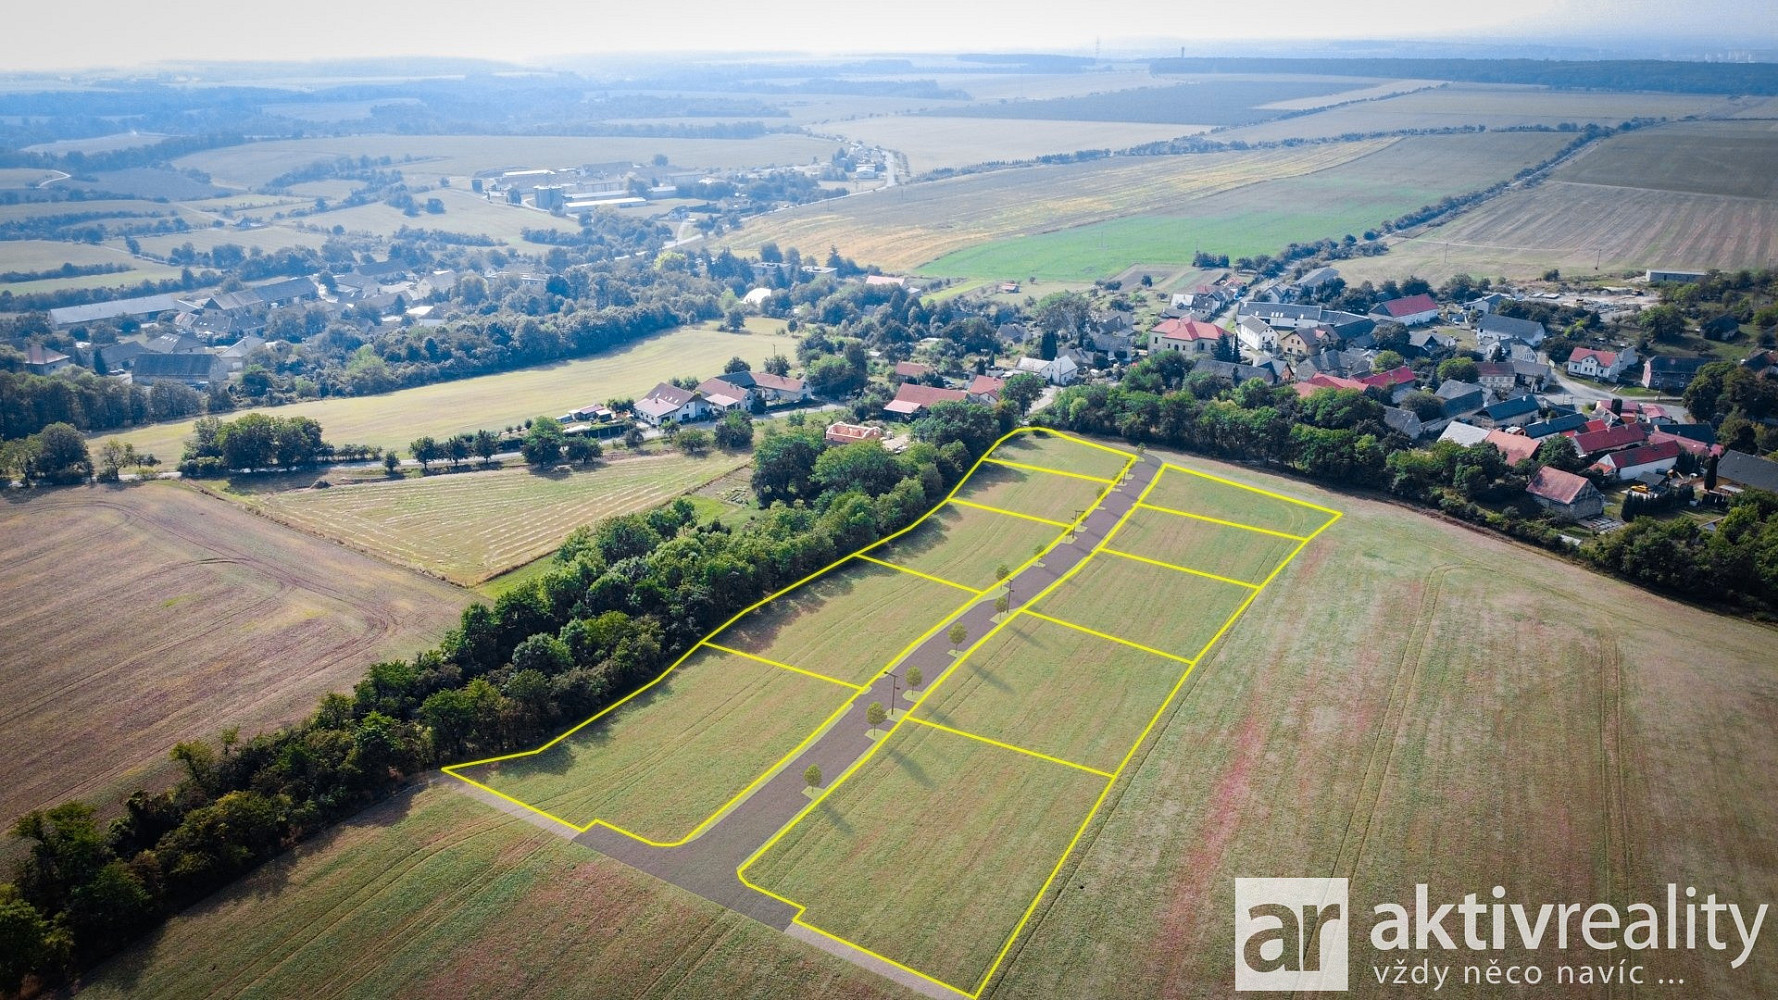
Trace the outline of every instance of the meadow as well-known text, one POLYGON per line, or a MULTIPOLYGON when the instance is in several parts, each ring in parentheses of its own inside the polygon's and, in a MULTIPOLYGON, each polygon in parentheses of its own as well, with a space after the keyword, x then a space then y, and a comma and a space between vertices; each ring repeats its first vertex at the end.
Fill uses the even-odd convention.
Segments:
POLYGON ((1252 589, 1103 552, 1095 556, 1060 587, 1036 601, 1031 612, 1157 650, 1184 660, 1195 660, 1250 595, 1252 589))
POLYGON ((903 723, 847 780, 839 783, 777 841, 742 870, 747 881, 805 906, 801 920, 967 991, 978 985, 1107 782, 1104 777, 921 725, 903 723))
POLYGON ((1388 255, 1340 263, 1350 281, 1417 274, 1436 282, 1458 273, 1518 278, 1534 277, 1553 267, 1568 275, 1625 273, 1659 267, 1732 269, 1765 266, 1778 256, 1778 187, 1768 166, 1778 151, 1778 138, 1762 123, 1739 121, 1675 123, 1616 136, 1595 145, 1535 186, 1508 191, 1442 225, 1391 241, 1388 255))
POLYGON ((0 789, 0 822, 77 795, 110 810, 133 789, 168 782, 176 768, 165 756, 176 741, 213 737, 223 725, 240 725, 245 735, 308 715, 324 692, 349 688, 372 661, 409 656, 437 641, 469 601, 470 594, 284 527, 175 483, 148 483, 134 486, 12 491, 0 507, 0 549, 7 553, 6 583, 16 596, 0 614, 0 631, 12 638, 0 652, 0 754, 6 765, 0 789))
POLYGON ((1133 512, 1106 543, 1109 548, 1257 585, 1298 546, 1296 540, 1141 507, 1133 512))
POLYGON ((1065 476, 988 463, 984 463, 956 493, 955 499, 1054 522, 1060 527, 1072 523, 1095 503, 1106 484, 1065 476))
MULTIPOLYGON (((1289 243, 1356 235, 1441 198, 1484 188, 1554 154, 1568 139, 1559 133, 1481 133, 1404 138, 1364 155, 1305 174, 1271 178, 1141 214, 1122 214, 1100 221, 1035 234, 998 238, 941 256, 919 267, 920 272, 947 277, 1034 277, 1046 280, 1092 279, 1116 273, 1133 264, 1185 266, 1199 249, 1238 257, 1276 252, 1289 243)), ((1313 149, 1349 148, 1348 143, 1313 149)))
POLYGON ((144 1000, 247 996, 331 998, 495 995, 534 999, 596 992, 640 1000, 697 1000, 716 995, 754 1000, 809 1000, 840 995, 866 1000, 903 1000, 917 995, 816 949, 448 789, 426 788, 397 796, 335 827, 173 918, 166 927, 85 977, 82 996, 144 1000))
POLYGON ((1112 449, 1096 446, 1058 435, 1037 432, 1017 435, 1003 442, 993 452, 992 459, 998 462, 1011 462, 1106 480, 1116 480, 1136 456, 1128 449, 1112 449))
POLYGON ((749 454, 718 451, 698 458, 672 453, 622 457, 588 468, 542 472, 516 467, 310 489, 248 493, 245 501, 276 520, 467 587, 553 552, 574 528, 608 517, 654 507, 747 464, 749 454))
POLYGON ((1066 529, 978 509, 948 504, 907 534, 870 552, 871 557, 981 591, 995 584, 997 568, 1015 569, 1036 550, 1046 546, 1066 529))
MULTIPOLYGON (((705 377, 718 372, 729 358, 739 355, 758 368, 772 353, 794 354, 794 342, 784 338, 723 332, 705 326, 673 330, 634 342, 593 357, 498 374, 440 383, 373 396, 317 399, 259 411, 281 416, 307 416, 321 422, 328 441, 372 444, 404 450, 407 443, 423 435, 441 438, 482 428, 497 429, 540 415, 557 415, 576 407, 613 398, 641 396, 659 382, 682 375, 705 377)), ((176 461, 192 431, 192 421, 173 421, 94 436, 88 443, 94 450, 110 439, 122 440, 167 462, 176 461)))
MULTIPOLYGON (((855 558, 749 612, 710 640, 714 644, 853 684, 865 684, 894 662, 911 643, 928 633, 974 596, 967 591, 855 558)), ((1025 556, 1008 552, 1005 557, 1015 564, 1025 556)))
POLYGON ((667 843, 689 838, 726 803, 772 772, 776 764, 857 694, 854 689, 736 655, 701 647, 656 683, 539 752, 456 769, 463 776, 584 830, 597 820, 655 842, 667 843))

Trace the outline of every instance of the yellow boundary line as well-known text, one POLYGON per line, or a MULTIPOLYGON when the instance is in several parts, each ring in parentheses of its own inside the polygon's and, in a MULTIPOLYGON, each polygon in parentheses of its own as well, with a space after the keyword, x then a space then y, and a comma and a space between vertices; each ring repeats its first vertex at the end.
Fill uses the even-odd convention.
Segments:
POLYGON ((1108 485, 1115 485, 1117 480, 1064 471, 1007 460, 990 458, 984 460, 990 463, 1007 467, 1090 481, 1108 485))
POLYGON ((954 505, 1027 520, 1058 527, 1071 528, 1073 524, 1053 520, 964 500, 954 499, 948 502, 954 505))
POLYGON ((856 558, 881 566, 971 593, 980 596, 983 591, 965 585, 867 555, 860 553, 856 558))
POLYGON ((1105 554, 1143 563, 1170 570, 1200 577, 1257 591, 1259 585, 1214 574, 1175 564, 1101 546, 1100 551, 1105 554))
POLYGON ((1194 659, 1187 659, 1068 622, 1025 610, 1041 601, 1099 555, 1107 542, 1122 526, 1169 470, 1192 472, 1166 462, 1118 524, 1092 552, 1029 601, 1019 612, 1008 616, 969 647, 929 686, 921 704, 929 703, 933 691, 956 671, 957 667, 1020 615, 1024 614, 1185 663, 1186 667, 1124 756, 1010 934, 993 961, 973 990, 965 990, 802 920, 807 906, 749 881, 744 872, 854 774, 880 749, 900 726, 908 722, 931 725, 913 717, 912 710, 898 719, 887 735, 837 777, 821 793, 737 868, 737 877, 746 885, 797 910, 793 923, 974 1000, 986 989, 1099 811, 1112 788, 1186 683, 1202 656, 1221 639, 1259 595, 1310 542, 1343 516, 1340 512, 1212 476, 1204 476, 1294 503, 1330 512, 1333 516, 1309 535, 1298 539, 1298 543, 1261 583, 1252 587, 1246 598, 1233 611, 1194 659))
POLYGON ((1019 614, 1027 615, 1033 618, 1071 629, 1145 652, 1175 660, 1189 666, 1195 663, 1191 659, 1151 647, 1120 637, 1111 635, 1082 625, 1029 610, 1028 606, 1020 609, 1019 614))
POLYGON ((917 717, 911 717, 910 721, 918 725, 953 734, 1060 765, 1091 773, 1108 779, 1113 778, 1112 774, 1086 765, 1056 757, 1015 745, 944 725, 917 717))
POLYGON ((699 644, 703 647, 755 661, 777 668, 801 674, 860 692, 869 690, 868 686, 851 683, 827 675, 797 667, 750 653, 721 645, 706 640, 699 644))
MULTIPOLYGON (((855 556, 864 557, 866 553, 916 529, 953 499, 999 445, 1022 433, 1044 433, 1126 457, 1126 471, 1137 459, 1136 455, 1047 428, 1020 427, 1001 436, 938 504, 901 530, 838 559, 737 612, 693 646, 654 679, 535 749, 445 766, 440 771, 507 802, 580 833, 601 825, 650 847, 664 848, 681 846, 697 837, 803 752, 856 701, 856 693, 832 713, 806 737, 681 838, 665 842, 653 840, 598 818, 580 826, 457 772, 461 770, 541 754, 665 680, 709 641, 745 616, 784 595, 839 568, 855 556)), ((927 631, 913 640, 873 675, 872 681, 881 676, 962 612, 979 601, 984 592, 950 584, 971 592, 971 597, 945 615, 927 631)), ((1012 571, 1014 576, 1055 548, 1098 505, 1096 500, 1069 528, 1012 571)), ((874 956, 916 974, 920 974, 883 956, 874 956)))
POLYGON ((1273 536, 1295 541, 1304 541, 1305 537, 1259 527, 1174 509, 1162 506, 1142 502, 1137 504, 1138 508, 1147 509, 1172 515, 1273 536))
POLYGON ((1327 524, 1343 516, 1342 512, 1334 509, 1201 471, 1164 462, 1162 475, 1169 470, 1209 480, 1297 505, 1317 510, 1332 516, 1327 524))

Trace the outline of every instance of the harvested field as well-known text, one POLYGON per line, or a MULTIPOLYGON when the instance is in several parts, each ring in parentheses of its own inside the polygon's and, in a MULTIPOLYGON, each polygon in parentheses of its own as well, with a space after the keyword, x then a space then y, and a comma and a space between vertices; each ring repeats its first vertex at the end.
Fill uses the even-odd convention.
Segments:
POLYGON ((1778 156, 1778 132, 1765 123, 1723 122, 1689 122, 1642 130, 1611 138, 1557 169, 1555 179, 1572 183, 1770 200, 1778 197, 1778 173, 1770 169, 1778 156))
POLYGON ((1332 517, 1331 512, 1213 478, 1175 469, 1168 469, 1162 473, 1143 501, 1154 506, 1300 537, 1308 535, 1332 517))
POLYGON ((1113 121, 1042 121, 968 117, 936 117, 921 115, 862 118, 826 126, 827 130, 902 153, 915 174, 976 164, 1034 159, 1040 156, 1094 149, 1117 150, 1206 131, 1210 126, 1113 121))
POLYGON ((306 716, 324 692, 349 688, 375 660, 404 657, 434 643, 456 621, 470 594, 278 525, 174 483, 149 483, 128 487, 9 491, 0 509, 0 551, 6 551, 6 610, 0 613, 0 631, 11 638, 0 655, 0 756, 6 763, 0 790, 0 821, 78 795, 110 807, 140 784, 159 785, 174 772, 165 754, 179 740, 214 736, 223 726, 239 724, 245 734, 306 716))
POLYGON ((541 996, 575 992, 575 985, 595 984, 602 995, 651 1000, 701 1000, 715 995, 796 1000, 843 996, 867 1000, 895 1000, 918 996, 846 962, 442 787, 401 796, 342 823, 171 919, 166 928, 107 963, 85 979, 82 995, 97 999, 182 1000, 195 996, 340 997, 541 996))
MULTIPOLYGON (((592 401, 639 396, 669 377, 716 372, 732 356, 739 355, 758 367, 775 352, 794 353, 794 340, 686 328, 662 333, 593 357, 493 375, 436 384, 374 396, 309 401, 262 411, 279 416, 310 416, 322 424, 328 441, 364 443, 399 448, 423 434, 441 438, 482 428, 497 429, 539 415, 555 415, 592 401)), ((192 429, 192 421, 177 421, 95 436, 88 444, 95 449, 111 438, 133 443, 138 450, 176 459, 192 429)))
MULTIPOLYGON (((1352 901, 1413 903, 1415 882, 1429 882, 1436 900, 1499 884, 1528 905, 1575 900, 1659 901, 1668 882, 1718 886, 1742 901, 1778 897, 1778 873, 1768 862, 1778 821, 1778 686, 1771 629, 1681 605, 1489 534, 1241 467, 1182 457, 1180 462, 1344 510, 1344 518, 1305 549, 1199 666, 1088 838, 1092 848, 1071 859, 1059 880, 1070 887, 1045 903, 993 989, 996 998, 1226 996, 1231 964, 1227 918, 1236 877, 1311 874, 1351 878, 1352 901)), ((1733 971, 1720 951, 1648 952, 1646 976, 1683 979, 1699 997, 1778 993, 1778 969, 1757 957, 1733 971)), ((1386 957, 1354 935, 1352 996, 1400 995, 1361 972, 1386 957)), ((1616 995, 1615 986, 1564 987, 1586 998, 1616 995)), ((1509 948, 1501 965, 1537 958, 1509 948)))
POLYGON ((1022 614, 978 648, 920 701, 915 717, 1108 772, 1115 771, 1187 668, 1182 663, 1022 614))
POLYGON ((458 769, 461 775, 582 829, 598 820, 654 842, 669 843, 687 838, 728 801, 744 791, 855 696, 856 690, 746 658, 703 648, 647 689, 538 753, 458 769))
POLYGON ((1222 126, 1264 121, 1284 112, 1274 109, 1278 104, 1309 98, 1323 98, 1352 89, 1358 81, 1351 79, 1306 77, 1270 77, 1246 74, 1193 74, 1191 79, 1179 83, 1177 76, 1157 86, 1103 93, 1045 99, 984 103, 947 110, 944 114, 979 118, 1135 122, 1222 126))
POLYGON ((1110 480, 1116 480, 1135 456, 1131 451, 1107 449, 1057 435, 1040 432, 1019 434, 1002 443, 992 454, 995 459, 1110 480))
POLYGON ((1132 513, 1107 543, 1110 548, 1224 577, 1258 585, 1297 548, 1299 542, 1289 539, 1140 507, 1132 513))
POLYGON ((984 589, 996 583, 995 571, 1000 566, 1015 570, 1038 549, 1055 539, 1064 529, 1002 514, 947 504, 908 534, 868 553, 872 557, 974 589, 984 589))
MULTIPOLYGON (((1282 177, 1182 200, 1147 213, 1129 213, 1033 235, 1012 234, 948 254, 919 267, 920 272, 949 277, 1034 277, 1046 280, 1089 280, 1115 274, 1134 264, 1186 266, 1200 248, 1238 256, 1275 253, 1290 243, 1358 234, 1440 199, 1484 188, 1554 154, 1570 138, 1558 133, 1482 133, 1405 138, 1358 158, 1309 173, 1282 177)), ((1317 149, 1351 149, 1351 144, 1334 144, 1317 149)))
POLYGON ((1060 523, 1064 525, 1071 523, 1094 504, 1107 485, 1082 479, 984 462, 955 495, 955 499, 1060 523))
POLYGON ((1018 168, 893 188, 881 193, 792 208, 752 221, 723 239, 735 251, 752 253, 766 241, 802 248, 838 246, 846 255, 876 263, 889 270, 908 270, 948 253, 994 240, 1035 237, 1042 233, 1128 216, 1179 214, 1182 204, 1218 192, 1318 170, 1359 157, 1386 146, 1386 140, 1368 143, 1336 144, 1296 149, 1115 160, 1052 166, 1018 168))
POLYGON ((472 585, 550 553, 578 526, 616 515, 651 508, 747 464, 748 453, 717 452, 696 459, 676 453, 626 457, 585 470, 539 472, 519 467, 313 489, 254 494, 249 502, 278 520, 380 556, 392 562, 439 575, 462 585, 472 585))
POLYGON ((982 979, 1105 786, 1104 777, 920 725, 903 724, 847 781, 838 784, 779 840, 743 870, 748 881, 807 906, 801 919, 969 992, 982 979))
POLYGON ((903 651, 973 597, 963 590, 859 559, 853 559, 753 611, 713 638, 712 643, 854 684, 865 684, 896 659, 903 651), (869 629, 860 629, 859 622, 869 622, 869 629))
POLYGON ((1033 612, 1190 660, 1196 660, 1250 594, 1252 589, 1101 552, 1071 577, 1065 584, 1035 603, 1033 612))

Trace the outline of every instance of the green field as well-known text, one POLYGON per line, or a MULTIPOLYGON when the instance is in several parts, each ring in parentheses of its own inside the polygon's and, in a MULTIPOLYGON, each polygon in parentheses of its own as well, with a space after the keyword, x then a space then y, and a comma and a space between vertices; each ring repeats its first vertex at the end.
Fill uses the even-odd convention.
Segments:
POLYGON ((1186 659, 1196 659, 1250 594, 1252 589, 1109 554, 1098 554, 1059 587, 1035 603, 1034 612, 1186 659))
POLYGON ((910 646, 973 597, 965 591, 860 559, 852 559, 754 610, 713 638, 712 643, 854 684, 866 684, 910 646))
POLYGON ((696 459, 676 453, 626 457, 588 469, 540 472, 520 467, 311 489, 251 494, 248 502, 278 520, 391 560, 468 586, 554 551, 574 528, 611 516, 648 509, 748 463, 749 454, 718 451, 696 459))
POLYGON ((1135 456, 1132 452, 1111 450, 1068 438, 1039 431, 1015 436, 1002 443, 993 453, 992 458, 1108 480, 1116 480, 1135 456))
POLYGON ((1299 546, 1295 540, 1140 507, 1128 517, 1108 542, 1107 547, 1208 573, 1258 585, 1299 546))
POLYGON ((1015 570, 1037 550, 1053 541, 1064 529, 1002 514, 948 504, 909 533, 884 546, 871 550, 869 556, 980 591, 995 584, 998 567, 1015 570))
POLYGON ((955 495, 956 499, 1068 525, 1095 504, 1106 485, 1088 480, 984 462, 955 495))
POLYGON ((1046 280, 1092 279, 1114 274, 1133 264, 1184 266, 1199 249, 1239 256, 1275 253, 1287 244, 1357 234, 1444 197, 1483 188, 1553 154, 1569 138, 1557 133, 1483 133, 1407 138, 1357 159, 1308 174, 1267 180, 1207 196, 1173 208, 1124 216, 1044 233, 1000 239, 944 255, 920 266, 920 272, 945 277, 1034 277, 1046 280))
POLYGON ((457 770, 461 775, 582 829, 597 820, 660 844, 682 840, 772 768, 855 696, 856 690, 739 656, 701 648, 660 681, 541 752, 457 770))
POLYGON ((780 839, 743 870, 748 881, 807 906, 800 919, 969 992, 982 979, 1105 786, 1104 777, 927 727, 905 723, 846 781, 839 783, 780 839))
MULTIPOLYGON (((329 441, 373 444, 405 450, 407 443, 423 435, 441 438, 482 428, 497 429, 539 415, 556 415, 578 406, 615 397, 640 396, 658 383, 675 376, 716 374, 730 357, 739 355, 758 368, 772 353, 794 353, 794 342, 786 339, 723 332, 702 328, 685 328, 650 337, 594 357, 494 375, 441 383, 374 396, 307 401, 264 411, 280 416, 308 416, 320 422, 329 441)), ((108 439, 123 440, 166 461, 175 461, 192 431, 192 421, 177 421, 95 436, 88 444, 95 449, 108 439)))
POLYGON ((1292 501, 1231 482, 1178 469, 1164 470, 1143 499, 1145 504, 1298 537, 1306 536, 1330 520, 1333 512, 1292 501))
POLYGON ((1107 772, 1115 771, 1187 668, 1182 663, 1022 614, 981 645, 923 698, 912 716, 1107 772))
POLYGON ((899 1000, 916 995, 789 937, 443 788, 399 796, 352 818, 172 918, 166 926, 83 978, 82 997, 161 1000, 230 996, 327 998, 599 995, 647 1000, 701 1000, 710 996, 786 1000, 844 996, 868 1000, 899 1000))

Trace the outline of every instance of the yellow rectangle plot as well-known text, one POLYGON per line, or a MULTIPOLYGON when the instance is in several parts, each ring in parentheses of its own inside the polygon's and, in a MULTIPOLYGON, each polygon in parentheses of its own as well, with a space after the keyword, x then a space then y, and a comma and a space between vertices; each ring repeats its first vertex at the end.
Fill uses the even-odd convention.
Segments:
POLYGON ((869 556, 977 589, 984 589, 996 583, 996 570, 1004 565, 1010 573, 1033 556, 1037 549, 1048 545, 1065 530, 1060 527, 955 504, 948 504, 911 531, 888 544, 871 550, 869 556))
POLYGON ((1095 505, 1109 484, 984 462, 969 477, 954 495, 956 499, 1042 519, 1070 524, 1095 505))
POLYGON ((1038 430, 1013 436, 1002 443, 991 453, 994 459, 1104 479, 1116 479, 1135 456, 1130 452, 1038 430))
POLYGON ((1270 535, 1148 508, 1138 508, 1129 515, 1106 544, 1109 548, 1257 585, 1261 583, 1303 543, 1280 535, 1270 535))
POLYGON ((1035 612, 1194 661, 1229 618, 1255 591, 1250 588, 1102 553, 1093 556, 1082 568, 1033 606, 1035 612))
POLYGON ((1142 499, 1144 503, 1171 510, 1298 537, 1306 537, 1336 517, 1337 513, 1329 509, 1216 477, 1168 465, 1142 499))
POLYGON ((827 681, 702 647, 658 682, 546 748, 491 763, 455 768, 457 774, 572 827, 585 828, 597 820, 649 841, 667 843, 683 839, 769 771, 857 695, 855 691, 827 681))

